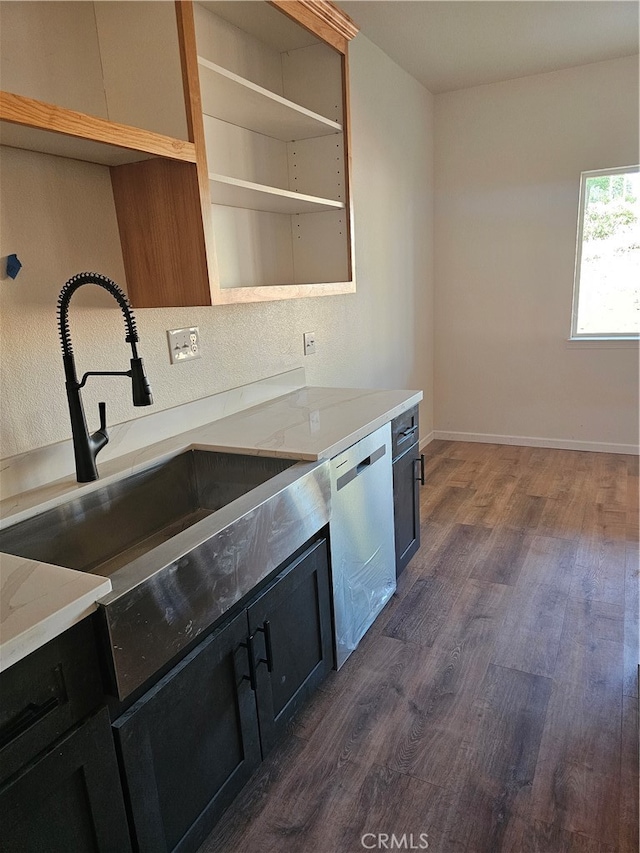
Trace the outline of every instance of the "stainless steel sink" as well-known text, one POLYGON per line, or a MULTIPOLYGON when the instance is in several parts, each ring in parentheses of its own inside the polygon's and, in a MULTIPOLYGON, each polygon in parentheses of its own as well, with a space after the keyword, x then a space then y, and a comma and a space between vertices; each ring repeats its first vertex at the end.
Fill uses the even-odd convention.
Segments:
POLYGON ((82 496, 0 531, 0 551, 110 577, 113 591, 98 603, 107 640, 111 650, 115 692, 123 699, 180 652, 329 521, 330 483, 327 463, 191 450, 118 480, 90 489, 82 496))
POLYGON ((154 466, 109 484, 61 506, 0 532, 0 551, 109 577, 119 569, 294 464, 294 460, 196 451, 189 451, 154 466))

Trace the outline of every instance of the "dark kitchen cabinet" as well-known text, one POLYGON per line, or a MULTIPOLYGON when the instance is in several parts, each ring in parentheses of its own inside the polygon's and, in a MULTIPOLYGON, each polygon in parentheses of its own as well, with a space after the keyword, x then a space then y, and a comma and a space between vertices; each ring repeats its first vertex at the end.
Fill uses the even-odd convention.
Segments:
POLYGON ((125 853, 131 848, 115 750, 107 710, 101 707, 104 699, 92 619, 87 618, 0 674, 0 850, 24 853, 106 851, 125 853))
POLYGON ((284 732, 291 719, 325 677, 333 663, 330 596, 326 548, 326 541, 316 543, 275 579, 274 583, 248 607, 249 631, 252 636, 258 663, 256 670, 256 698, 263 758, 267 754, 284 732))
POLYGON ((417 405, 392 421, 393 484, 394 502, 394 521, 396 552, 396 577, 400 575, 420 546, 420 482, 424 483, 424 456, 419 453, 418 433, 419 427, 417 405))
POLYGON ((196 850, 225 809, 284 730, 291 717, 332 666, 333 660, 326 540, 316 541, 275 577, 273 581, 229 621, 218 628, 114 723, 116 742, 121 758, 135 849, 148 853, 196 850))
POLYGON ((43 853, 124 853, 131 850, 118 769, 107 709, 102 709, 66 735, 0 788, 0 849, 8 853, 43 853))
POLYGON ((261 759, 254 696, 249 679, 246 615, 244 611, 211 635, 114 723, 114 731, 124 770, 125 791, 129 801, 134 845, 137 850, 158 852, 196 849, 208 833, 219 815, 243 786, 261 759))

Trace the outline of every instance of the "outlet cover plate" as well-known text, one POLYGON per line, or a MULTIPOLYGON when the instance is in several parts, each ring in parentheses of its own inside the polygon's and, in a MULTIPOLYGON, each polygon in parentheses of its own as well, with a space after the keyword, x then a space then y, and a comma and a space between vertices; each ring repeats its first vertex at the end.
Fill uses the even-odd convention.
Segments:
POLYGON ((167 337, 171 363, 173 364, 195 359, 201 358, 200 340, 198 327, 186 327, 188 328, 167 330, 167 337))
POLYGON ((315 332, 307 332, 303 334, 304 348, 304 352, 305 356, 308 355, 316 353, 316 337, 315 332))

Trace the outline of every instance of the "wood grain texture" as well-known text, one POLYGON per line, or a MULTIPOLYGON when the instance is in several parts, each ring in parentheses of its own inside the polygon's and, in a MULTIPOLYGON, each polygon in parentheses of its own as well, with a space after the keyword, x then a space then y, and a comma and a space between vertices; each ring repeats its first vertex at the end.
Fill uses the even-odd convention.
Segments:
POLYGON ((487 477, 483 478, 481 487, 474 490, 474 494, 471 500, 465 504, 464 512, 458 519, 464 523, 492 527, 502 519, 514 500, 517 483, 517 479, 511 471, 498 471, 487 477))
POLYGON ((617 849, 615 844, 604 844, 581 834, 569 832, 556 826, 551 826, 541 821, 534 821, 530 823, 523 821, 520 833, 516 840, 513 853, 614 853, 617 849))
POLYGON ((504 514, 504 522, 506 526, 521 529, 535 530, 539 527, 548 499, 540 496, 533 496, 515 491, 508 505, 504 514))
POLYGON ((517 587, 513 594, 512 605, 506 618, 496 649, 493 661, 497 664, 530 673, 549 677, 553 676, 561 640, 567 596, 553 585, 541 584, 530 587, 517 587))
POLYGON ((528 810, 542 732, 552 684, 549 679, 491 665, 479 686, 478 697, 474 706, 478 716, 477 731, 469 748, 463 746, 461 771, 463 778, 459 799, 447 827, 449 839, 467 844, 470 849, 492 851, 505 849, 508 840, 517 830, 517 818, 528 810))
POLYGON ((350 17, 329 0, 269 0, 270 4, 281 11, 293 20, 343 54, 347 51, 349 41, 357 35, 359 28, 350 17))
POLYGON ((493 660, 497 664, 531 673, 550 677, 554 674, 564 623, 564 617, 575 557, 575 544, 564 540, 537 536, 532 538, 516 584, 511 606, 504 622, 493 660))
POLYGON ((627 502, 626 506, 627 522, 627 537, 630 542, 637 543, 640 537, 640 482, 638 472, 638 457, 626 456, 628 473, 627 478, 627 502))
POLYGON ((348 274, 349 282, 355 293, 356 281, 354 209, 352 186, 352 144, 349 56, 348 45, 342 57, 342 94, 343 114, 342 118, 343 134, 343 158, 345 166, 344 180, 345 184, 345 220, 348 261, 348 274))
POLYGON ((621 609, 612 605, 576 599, 568 603, 560 651, 558 657, 553 694, 549 707, 533 791, 533 812, 538 819, 574 832, 583 833, 604 843, 616 837, 619 825, 622 694, 622 662, 623 658, 621 609))
MULTIPOLYGON (((198 251, 197 266, 206 269, 207 291, 202 294, 202 299, 209 299, 203 304, 212 304, 219 285, 219 278, 214 236, 209 174, 198 67, 198 57, 193 6, 192 0, 176 0, 175 4, 183 87, 188 131, 195 147, 197 181, 199 193, 199 210, 201 219, 202 239, 198 238, 198 251)), ((197 289, 205 291, 202 283, 197 289)))
MULTIPOLYGON (((306 717, 302 731, 307 736, 312 749, 336 755, 340 761, 354 761, 362 765, 371 766, 389 731, 389 722, 398 708, 406 691, 405 684, 416 678, 416 657, 405 647, 385 672, 381 672, 365 667, 350 667, 351 676, 346 687, 328 696, 324 694, 314 712, 306 717)), ((387 649, 393 641, 399 646, 404 645, 388 638, 380 638, 382 647, 387 649)))
POLYGON ((624 455, 617 456, 613 454, 597 454, 598 458, 596 468, 597 488, 596 502, 608 510, 626 510, 627 492, 628 487, 627 474, 628 461, 624 455))
POLYGON ((640 849, 638 813, 638 804, 640 796, 639 784, 640 772, 638 731, 639 727, 638 708, 638 699, 624 696, 623 703, 621 753, 620 808, 619 851, 634 851, 640 849))
POLYGON ((430 575, 418 579, 386 623, 384 630, 385 635, 423 646, 431 646, 447 621, 449 612, 452 608, 472 568, 473 555, 487 540, 490 531, 456 524, 438 550, 429 568, 430 575))
POLYGON ((476 493, 474 489, 453 487, 446 484, 434 487, 429 484, 426 488, 425 498, 422 503, 424 517, 429 520, 445 523, 462 522, 466 521, 465 509, 476 493))
POLYGON ((202 849, 210 853, 359 853, 363 832, 429 833, 429 849, 441 853, 638 853, 637 538, 629 524, 634 459, 603 454, 437 441, 425 448, 434 483, 422 489, 422 543, 385 610, 340 672, 334 672, 297 720, 293 742, 285 742, 251 783, 202 849), (600 580, 585 588, 585 570, 596 565, 600 580), (625 548, 623 564, 616 544, 622 534, 625 548), (511 496, 527 498, 512 507, 511 496))
POLYGON ((458 587, 452 581, 435 577, 428 577, 417 581, 408 595, 396 609, 383 631, 386 636, 427 647, 431 647, 444 624, 459 592, 458 587))
POLYGON ((480 583, 469 579, 448 614, 445 625, 434 643, 427 667, 424 662, 414 670, 405 670, 404 686, 387 723, 386 732, 381 732, 377 742, 370 745, 375 752, 375 761, 396 770, 435 784, 456 788, 457 780, 451 776, 451 756, 455 755, 465 737, 469 737, 473 724, 471 712, 475 686, 482 681, 490 660, 494 642, 499 630, 510 593, 504 586, 480 583))
POLYGON ((356 292, 355 282, 336 283, 330 282, 326 283, 252 286, 244 287, 221 287, 217 290, 213 289, 213 304, 232 304, 294 299, 336 295, 356 292))
MULTIPOLYGON (((123 149, 128 149, 134 154, 153 155, 179 161, 194 163, 196 158, 195 146, 190 142, 176 139, 142 129, 116 123, 102 118, 96 117, 7 92, 0 92, 0 121, 75 138, 79 140, 88 140, 123 149)), ((70 152, 67 156, 73 157, 73 149, 70 143, 70 152)), ((132 160, 139 159, 133 155, 132 160)))
POLYGON ((487 543, 484 553, 474 567, 471 576, 476 579, 491 583, 514 585, 526 559, 531 545, 531 537, 523 531, 517 530, 503 530, 499 528, 494 528, 487 543))
POLYGON ((157 159, 111 168, 111 178, 130 301, 134 307, 190 306, 211 304, 197 174, 195 164, 183 164, 157 159))
POLYGON ((637 542, 628 542, 626 551, 625 572, 624 629, 624 654, 623 675, 624 685, 623 690, 626 695, 637 698, 639 690, 638 677, 638 664, 640 660, 640 564, 638 543, 637 542))

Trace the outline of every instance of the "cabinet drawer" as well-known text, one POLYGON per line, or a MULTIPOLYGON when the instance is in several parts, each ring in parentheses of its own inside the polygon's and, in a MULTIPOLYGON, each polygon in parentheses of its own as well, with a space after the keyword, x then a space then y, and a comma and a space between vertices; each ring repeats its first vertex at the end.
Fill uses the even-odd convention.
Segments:
POLYGON ((392 457, 394 460, 402 454, 408 449, 418 440, 419 434, 419 423, 418 406, 416 405, 394 419, 391 424, 392 436, 392 457))
POLYGON ((86 619, 0 674, 0 693, 2 700, 0 711, 0 783, 8 778, 66 731, 100 705, 102 701, 102 686, 91 618, 86 619))

